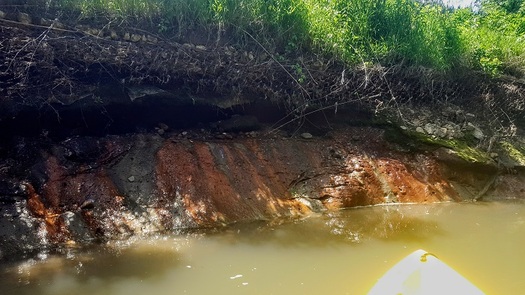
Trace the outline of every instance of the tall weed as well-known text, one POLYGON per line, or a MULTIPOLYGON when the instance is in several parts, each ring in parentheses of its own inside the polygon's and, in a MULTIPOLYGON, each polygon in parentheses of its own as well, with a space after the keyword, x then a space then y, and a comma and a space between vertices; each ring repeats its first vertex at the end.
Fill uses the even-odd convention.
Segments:
MULTIPOLYGON (((450 9, 435 1, 397 0, 89 0, 55 0, 45 2, 56 8, 78 12, 81 18, 118 19, 136 22, 147 22, 161 34, 180 36, 197 28, 217 34, 217 41, 227 32, 232 40, 241 46, 254 41, 276 54, 300 54, 306 50, 332 55, 349 64, 362 63, 376 63, 391 64, 403 62, 447 71, 458 66, 483 70, 492 75, 500 75, 512 64, 513 70, 521 65, 520 58, 525 56, 525 6, 521 5, 515 13, 489 0, 482 1, 482 8, 476 12, 470 9, 450 9)), ((19 0, 25 4, 30 2, 39 3, 43 0, 19 0)))

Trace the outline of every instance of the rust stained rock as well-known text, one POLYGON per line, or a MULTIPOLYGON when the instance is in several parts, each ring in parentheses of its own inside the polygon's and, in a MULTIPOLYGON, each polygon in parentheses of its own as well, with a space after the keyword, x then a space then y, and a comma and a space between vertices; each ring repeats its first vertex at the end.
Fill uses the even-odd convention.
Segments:
POLYGON ((23 183, 27 192, 27 206, 29 211, 37 218, 41 220, 40 227, 46 236, 43 242, 60 243, 64 243, 70 240, 69 232, 63 220, 53 207, 46 207, 43 202, 41 197, 30 183, 23 183))
POLYGON ((163 196, 162 202, 181 205, 185 208, 185 213, 193 219, 198 225, 213 225, 238 221, 264 219, 278 216, 302 214, 307 212, 303 205, 295 201, 290 200, 290 195, 287 191, 286 182, 281 180, 275 170, 279 168, 280 160, 274 157, 270 167, 266 166, 269 160, 258 148, 260 146, 251 140, 233 143, 201 142, 178 144, 168 142, 158 151, 157 179, 160 190, 163 196))
MULTIPOLYGON (((401 152, 392 147, 384 140, 382 131, 371 128, 348 128, 340 131, 332 131, 328 137, 317 137, 307 140, 274 137, 238 138, 228 140, 164 138, 154 134, 123 137, 114 136, 99 139, 96 149, 98 156, 68 158, 61 153, 61 146, 52 146, 41 152, 41 159, 32 167, 38 167, 38 185, 26 184, 27 208, 45 231, 48 241, 55 243, 67 242, 82 237, 85 241, 93 238, 112 239, 180 228, 219 226, 230 223, 290 216, 301 216, 320 211, 393 202, 434 202, 459 200, 459 181, 472 178, 477 180, 479 171, 461 171, 461 178, 431 154, 401 152), (127 181, 131 174, 135 177, 133 182, 127 181)), ((513 176, 500 176, 488 194, 508 193, 500 184, 516 187, 514 193, 523 194, 524 187, 519 185, 523 177, 518 174, 513 176)), ((82 140, 76 140, 74 147, 83 152, 82 140)), ((484 181, 476 181, 468 184, 482 186, 484 181)))
MULTIPOLYGON (((449 201, 454 199, 458 200, 459 196, 451 190, 450 185, 445 181, 439 171, 435 169, 429 169, 416 174, 408 170, 406 163, 396 159, 377 159, 377 171, 384 178, 387 185, 385 194, 393 196, 395 202, 417 202, 415 203, 432 202, 449 201), (418 178, 417 175, 425 175, 421 178, 418 178)), ((424 169, 428 165, 437 165, 437 162, 430 164, 431 159, 423 157, 418 157, 410 162, 419 169, 424 169)))
POLYGON ((59 234, 63 235, 68 231, 64 224, 64 214, 68 212, 81 212, 84 222, 94 237, 117 237, 126 233, 135 233, 130 225, 133 221, 129 218, 125 218, 125 213, 129 211, 124 205, 124 198, 108 175, 105 168, 101 166, 93 169, 86 169, 85 165, 76 166, 77 174, 64 167, 66 163, 62 163, 56 156, 49 156, 46 160, 48 180, 44 185, 42 191, 43 203, 47 204, 46 209, 49 213, 45 217, 49 229, 47 235, 54 236, 59 234), (61 223, 53 228, 51 224, 61 223))
POLYGON ((380 180, 377 176, 372 165, 366 156, 353 156, 345 162, 344 173, 334 173, 330 176, 329 185, 322 187, 320 194, 323 199, 323 204, 329 209, 338 209, 347 207, 372 205, 384 202, 384 197, 385 193, 380 180))
MULTIPOLYGON (((390 158, 376 158, 354 153, 361 148, 350 140, 343 144, 338 145, 338 156, 334 157, 333 149, 327 148, 328 140, 297 141, 266 139, 239 139, 234 141, 193 142, 189 141, 175 143, 167 141, 157 154, 157 179, 159 190, 163 196, 159 201, 159 208, 171 204, 182 209, 184 214, 199 225, 206 226, 245 220, 265 219, 278 216, 303 215, 315 209, 307 203, 318 199, 326 209, 334 209, 391 202, 433 202, 450 200, 448 187, 438 169, 418 169, 420 174, 432 172, 421 179, 413 175, 413 169, 407 168, 407 164, 415 167, 428 166, 430 159, 426 157, 404 158, 390 154, 390 158), (392 194, 395 199, 389 200, 384 198, 392 194)), ((383 153, 384 147, 372 149, 372 145, 377 141, 363 141, 372 153, 383 153)))
POLYGON ((79 174, 63 174, 63 173, 52 156, 49 162, 49 179, 44 186, 42 195, 52 207, 62 210, 77 210, 87 199, 94 199, 93 207, 96 209, 118 209, 121 205, 119 199, 120 194, 112 181, 108 176, 104 168, 102 167, 79 174))

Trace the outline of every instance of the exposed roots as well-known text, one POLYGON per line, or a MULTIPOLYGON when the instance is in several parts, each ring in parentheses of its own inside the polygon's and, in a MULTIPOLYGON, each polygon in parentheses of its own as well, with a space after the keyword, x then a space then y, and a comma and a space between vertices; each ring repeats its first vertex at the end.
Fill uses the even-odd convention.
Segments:
POLYGON ((514 81, 497 84, 467 75, 452 77, 427 68, 407 66, 403 64, 388 67, 364 62, 352 68, 333 59, 314 55, 284 56, 269 51, 253 38, 253 46, 240 48, 229 44, 184 44, 163 40, 152 34, 132 30, 130 34, 109 25, 97 30, 84 27, 57 28, 54 22, 47 26, 18 24, 12 21, 0 21, 0 93, 3 100, 0 105, 41 107, 56 104, 69 105, 81 99, 104 100, 98 93, 101 88, 123 88, 133 85, 153 85, 169 92, 181 92, 215 100, 217 105, 221 105, 221 101, 251 102, 262 99, 269 100, 285 107, 289 115, 274 127, 278 128, 301 119, 307 114, 331 108, 337 113, 338 108, 351 103, 356 103, 373 111, 398 110, 398 116, 402 118, 401 105, 423 103, 464 103, 480 107, 496 123, 507 129, 525 105, 524 86, 514 81), (505 103, 500 103, 499 97, 505 97, 505 103), (485 99, 480 102, 481 93, 485 99))

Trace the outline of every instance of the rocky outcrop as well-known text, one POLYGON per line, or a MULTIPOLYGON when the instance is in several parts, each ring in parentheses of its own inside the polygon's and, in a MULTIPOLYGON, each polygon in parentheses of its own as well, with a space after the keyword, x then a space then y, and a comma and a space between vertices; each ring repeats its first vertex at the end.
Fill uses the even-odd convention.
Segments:
MULTIPOLYGON (((438 202, 463 199, 459 195, 470 196, 465 192, 480 190, 492 173, 459 173, 442 162, 431 152, 402 152, 396 145, 384 140, 384 129, 359 127, 330 132, 325 137, 293 138, 276 135, 254 136, 249 134, 239 135, 232 139, 217 139, 213 136, 197 133, 143 134, 97 138, 76 137, 67 139, 57 144, 43 141, 38 145, 23 141, 18 143, 18 162, 8 158, 1 163, 4 180, 0 184, 0 236, 2 240, 1 255, 4 260, 14 253, 27 252, 51 246, 126 238, 130 236, 189 228, 219 226, 237 222, 308 215, 313 212, 359 206, 389 203, 424 202, 438 202)), ((502 184, 511 182, 522 190, 525 186, 508 177, 502 184)), ((491 192, 506 194, 505 189, 495 187, 491 192)))

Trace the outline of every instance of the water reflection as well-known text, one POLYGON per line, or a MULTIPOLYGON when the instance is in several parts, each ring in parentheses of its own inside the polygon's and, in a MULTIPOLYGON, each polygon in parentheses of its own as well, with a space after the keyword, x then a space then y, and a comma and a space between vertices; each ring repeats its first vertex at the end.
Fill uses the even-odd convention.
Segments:
POLYGON ((322 247, 340 244, 358 244, 373 239, 381 239, 387 241, 422 241, 445 234, 439 227, 438 222, 424 217, 429 214, 438 214, 439 207, 420 205, 409 206, 392 205, 390 206, 380 206, 365 208, 356 208, 322 214, 298 220, 283 219, 270 222, 263 222, 244 224, 239 224, 215 233, 223 242, 259 244, 270 243, 288 247, 304 246, 309 247, 322 247))
POLYGON ((178 266, 180 262, 180 249, 189 242, 184 238, 169 239, 165 237, 152 237, 147 240, 132 240, 124 242, 118 242, 102 246, 93 246, 80 249, 73 248, 62 251, 68 253, 64 255, 55 255, 41 254, 36 258, 4 268, 1 281, 18 282, 14 284, 4 284, 7 289, 0 294, 35 294, 34 287, 26 288, 31 285, 41 286, 41 294, 75 294, 80 286, 87 295, 91 289, 94 294, 100 294, 100 288, 107 286, 108 282, 125 282, 130 284, 160 277, 171 269, 178 266))
POLYGON ((401 258, 416 249, 423 248, 436 254, 488 294, 523 294, 525 283, 522 279, 525 255, 521 248, 525 243, 525 204, 500 203, 450 204, 371 207, 332 212, 297 220, 285 219, 234 225, 226 228, 202 231, 188 235, 164 235, 84 249, 71 249, 60 257, 46 254, 10 267, 0 266, 0 294, 74 294, 78 295, 189 294, 365 294, 380 276, 401 258))

